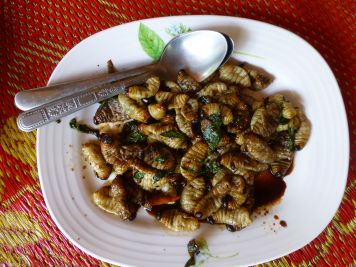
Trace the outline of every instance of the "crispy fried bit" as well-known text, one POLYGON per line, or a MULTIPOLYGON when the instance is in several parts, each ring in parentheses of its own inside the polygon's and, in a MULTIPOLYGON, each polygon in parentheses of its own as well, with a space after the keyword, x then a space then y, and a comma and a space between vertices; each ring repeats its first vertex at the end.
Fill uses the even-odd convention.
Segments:
POLYGON ((137 206, 133 204, 133 203, 129 201, 128 193, 125 187, 123 178, 119 176, 112 181, 110 185, 105 186, 100 189, 93 194, 93 200, 96 205, 100 208, 110 213, 116 214, 123 220, 131 220, 135 218, 137 210, 137 206))
POLYGON ((125 95, 121 94, 117 97, 122 107, 125 111, 126 114, 131 118, 136 120, 140 122, 147 122, 150 117, 150 115, 145 106, 139 104, 139 103, 125 95))
POLYGON ((170 209, 162 212, 160 220, 161 223, 169 229, 173 231, 193 231, 198 229, 200 225, 198 220, 192 216, 176 209, 170 209))
POLYGON ((250 87, 251 86, 251 82, 250 77, 248 74, 248 72, 241 67, 236 65, 230 64, 224 64, 220 69, 220 76, 221 80, 231 83, 239 84, 246 87, 250 87))
POLYGON ((140 124, 139 128, 142 132, 148 135, 153 139, 157 141, 161 142, 172 148, 177 149, 185 149, 187 146, 187 141, 185 135, 179 131, 175 125, 171 124, 154 123, 156 124, 151 124, 149 125, 145 124, 140 124))
POLYGON ((133 178, 135 182, 139 185, 145 190, 149 191, 158 190, 165 192, 170 192, 174 191, 174 183, 179 179, 179 175, 171 174, 166 171, 159 170, 140 160, 135 159, 131 159, 127 161, 131 167, 134 169, 133 174, 133 178))
POLYGON ((165 81, 164 84, 169 90, 169 91, 174 93, 178 93, 182 92, 182 90, 176 82, 172 81, 165 81))
POLYGON ((244 204, 247 198, 246 183, 243 177, 239 176, 233 176, 231 179, 231 188, 229 194, 231 197, 230 201, 228 203, 228 209, 234 209, 241 206, 243 204, 244 204))
POLYGON ((147 146, 144 151, 144 161, 148 164, 157 169, 162 170, 170 171, 174 169, 176 165, 176 161, 173 152, 166 147, 156 143, 154 143, 147 146))
POLYGON ((311 131, 311 125, 308 119, 303 112, 299 109, 298 108, 297 112, 300 122, 301 122, 300 125, 299 129, 296 131, 294 139, 294 146, 299 150, 303 149, 307 142, 309 138, 311 131))
POLYGON ((252 221, 249 213, 247 209, 243 207, 239 208, 237 208, 234 210, 220 209, 212 215, 212 217, 215 223, 222 224, 230 225, 237 229, 241 229, 246 227, 247 226, 252 223, 252 221))
POLYGON ((251 88, 254 90, 259 91, 264 89, 269 86, 272 81, 272 78, 267 74, 260 71, 254 70, 250 69, 252 70, 247 70, 252 84, 251 88))
POLYGON ((194 215, 198 218, 201 219, 205 219, 220 208, 222 206, 223 202, 223 198, 229 193, 231 188, 231 184, 228 177, 225 177, 213 187, 211 191, 206 194, 198 203, 195 207, 194 211, 194 215))
POLYGON ((238 153, 234 152, 229 152, 222 155, 221 160, 221 164, 227 168, 235 174, 244 176, 243 175, 248 171, 252 171, 259 172, 267 169, 268 165, 264 163, 259 162, 255 160, 238 153))
POLYGON ((228 90, 228 86, 225 83, 221 82, 215 82, 213 83, 208 84, 200 91, 199 91, 197 95, 200 97, 203 96, 208 96, 213 97, 221 94, 227 91, 228 90))
POLYGON ((154 103, 156 104, 152 104, 148 105, 148 111, 152 118, 157 119, 155 120, 160 120, 164 118, 166 114, 167 109, 166 106, 160 103, 154 103))
POLYGON ((181 70, 178 74, 177 81, 178 85, 179 85, 183 92, 195 92, 201 89, 201 85, 186 73, 185 71, 181 70))
POLYGON ((265 141, 260 137, 255 134, 251 133, 248 133, 243 136, 244 142, 243 146, 246 150, 251 158, 263 163, 271 163, 275 161, 276 159, 276 155, 272 149, 269 146, 266 141, 265 141))
POLYGON ((175 119, 178 127, 181 132, 182 132, 189 137, 192 138, 194 137, 193 128, 192 122, 187 120, 187 119, 183 117, 183 116, 179 110, 177 110, 176 113, 176 117, 175 119))
POLYGON ((184 188, 182 192, 180 201, 182 209, 187 212, 191 214, 194 212, 194 209, 200 199, 204 196, 206 188, 205 187, 206 185, 204 179, 201 177, 197 177, 189 182, 184 188))
POLYGON ((181 112, 182 116, 188 121, 198 120, 198 114, 199 104, 197 100, 193 98, 190 98, 181 109, 181 112))
POLYGON ((160 85, 160 81, 158 77, 154 76, 155 77, 150 77, 146 82, 146 86, 137 86, 139 85, 129 87, 127 91, 127 95, 132 99, 138 101, 144 98, 148 98, 154 96, 157 92, 159 89, 160 85))
POLYGON ((85 158, 86 158, 93 169, 97 177, 104 180, 108 178, 110 176, 112 168, 111 165, 106 162, 101 152, 100 145, 96 143, 90 142, 92 143, 87 143, 82 146, 82 151, 85 158))
POLYGON ((188 181, 192 180, 197 177, 198 177, 203 166, 203 162, 206 157, 207 157, 208 153, 208 145, 201 141, 199 141, 189 148, 189 149, 183 157, 181 161, 180 168, 181 173, 188 181))
POLYGON ((155 100, 159 103, 165 103, 170 101, 176 94, 172 92, 160 91, 158 92, 157 92, 155 96, 155 100))
POLYGON ((95 124, 98 124, 112 122, 123 122, 129 119, 120 103, 117 98, 110 98, 102 103, 97 110, 94 116, 93 120, 95 124))
POLYGON ((186 94, 178 94, 174 96, 173 96, 168 105, 168 109, 178 109, 183 108, 185 104, 186 104, 189 99, 189 96, 186 94))
POLYGON ((275 118, 274 114, 271 115, 265 107, 259 107, 254 113, 251 119, 250 125, 252 132, 253 132, 263 137, 268 139, 269 138, 276 132, 278 126, 278 122, 276 116, 275 118))

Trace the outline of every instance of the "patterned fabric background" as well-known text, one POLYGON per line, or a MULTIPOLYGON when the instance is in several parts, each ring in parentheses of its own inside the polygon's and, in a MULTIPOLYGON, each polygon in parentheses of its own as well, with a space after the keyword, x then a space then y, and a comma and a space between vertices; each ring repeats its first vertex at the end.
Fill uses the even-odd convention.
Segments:
POLYGON ((351 153, 349 176, 346 191, 340 209, 323 233, 311 243, 300 250, 280 259, 262 265, 265 266, 356 266, 355 214, 356 142, 356 113, 355 24, 356 2, 352 0, 259 0, 255 1, 239 0, 213 0, 207 1, 189 0, 181 1, 169 0, 165 1, 101 0, 2 0, 0 4, 0 100, 2 104, 0 112, 0 262, 5 266, 105 266, 109 265, 89 256, 73 246, 60 232, 51 219, 45 205, 40 188, 36 167, 35 142, 35 133, 26 134, 17 130, 15 118, 19 111, 13 106, 13 96, 19 91, 45 85, 50 75, 61 58, 76 44, 91 34, 116 25, 139 19, 162 16, 194 14, 212 14, 245 17, 264 21, 286 28, 306 39, 321 53, 331 67, 342 90, 347 112, 350 131, 351 153))

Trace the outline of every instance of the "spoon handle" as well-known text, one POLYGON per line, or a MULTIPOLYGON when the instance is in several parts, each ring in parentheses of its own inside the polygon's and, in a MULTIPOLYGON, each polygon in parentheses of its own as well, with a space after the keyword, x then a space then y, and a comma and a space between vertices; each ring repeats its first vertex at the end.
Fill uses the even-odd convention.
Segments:
POLYGON ((152 72, 146 72, 141 74, 118 81, 95 86, 89 89, 84 92, 80 92, 74 95, 62 98, 33 109, 24 112, 19 115, 17 119, 17 124, 19 129, 25 132, 29 132, 59 119, 91 105, 100 101, 102 101, 123 92, 126 87, 145 82, 152 74, 152 72))
POLYGON ((84 91, 90 88, 101 84, 113 82, 137 75, 151 70, 156 67, 154 62, 153 64, 147 65, 133 69, 125 70, 127 71, 117 72, 98 77, 81 80, 74 81, 62 83, 54 85, 27 90, 19 92, 15 96, 15 105, 20 109, 26 111, 38 107, 55 100, 84 91))

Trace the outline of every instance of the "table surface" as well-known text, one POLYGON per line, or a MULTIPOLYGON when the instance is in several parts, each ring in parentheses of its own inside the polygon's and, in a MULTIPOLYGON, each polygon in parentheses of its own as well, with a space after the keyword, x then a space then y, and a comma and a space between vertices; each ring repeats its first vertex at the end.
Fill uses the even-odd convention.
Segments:
POLYGON ((249 1, 245 0, 175 1, 91 0, 19 0, 13 1, 3 0, 0 6, 0 98, 3 105, 0 112, 0 262, 6 266, 108 266, 108 264, 92 258, 72 245, 60 232, 51 218, 46 208, 41 191, 36 167, 35 132, 29 133, 20 132, 16 126, 16 117, 19 112, 13 104, 13 96, 20 91, 45 85, 56 65, 71 48, 85 38, 101 30, 120 24, 145 18, 174 15, 201 14, 212 14, 245 17, 263 21, 283 27, 297 34, 305 39, 319 51, 329 64, 336 77, 342 92, 347 112, 350 134, 351 153, 349 174, 346 191, 340 208, 326 229, 313 241, 303 248, 289 255, 260 266, 356 266, 355 214, 356 142, 356 110, 355 25, 356 2, 351 0, 299 0, 265 0, 249 1))

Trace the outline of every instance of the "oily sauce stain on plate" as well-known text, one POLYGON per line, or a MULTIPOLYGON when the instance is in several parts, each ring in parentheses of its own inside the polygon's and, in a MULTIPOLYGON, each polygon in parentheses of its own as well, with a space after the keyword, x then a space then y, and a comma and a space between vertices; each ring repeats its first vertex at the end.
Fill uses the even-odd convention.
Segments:
MULTIPOLYGON (((255 176, 254 183, 254 197, 255 201, 254 208, 255 209, 265 206, 269 206, 274 204, 278 202, 284 194, 286 188, 286 184, 282 178, 276 177, 268 170, 266 170, 259 173, 255 176)), ((292 163, 285 176, 289 175, 293 168, 293 163, 292 163)))
POLYGON ((255 176, 254 185, 254 194, 255 202, 254 207, 255 209, 263 206, 270 205, 275 203, 282 197, 284 193, 286 188, 286 184, 282 178, 278 178, 273 175, 268 169, 259 173, 255 176))

